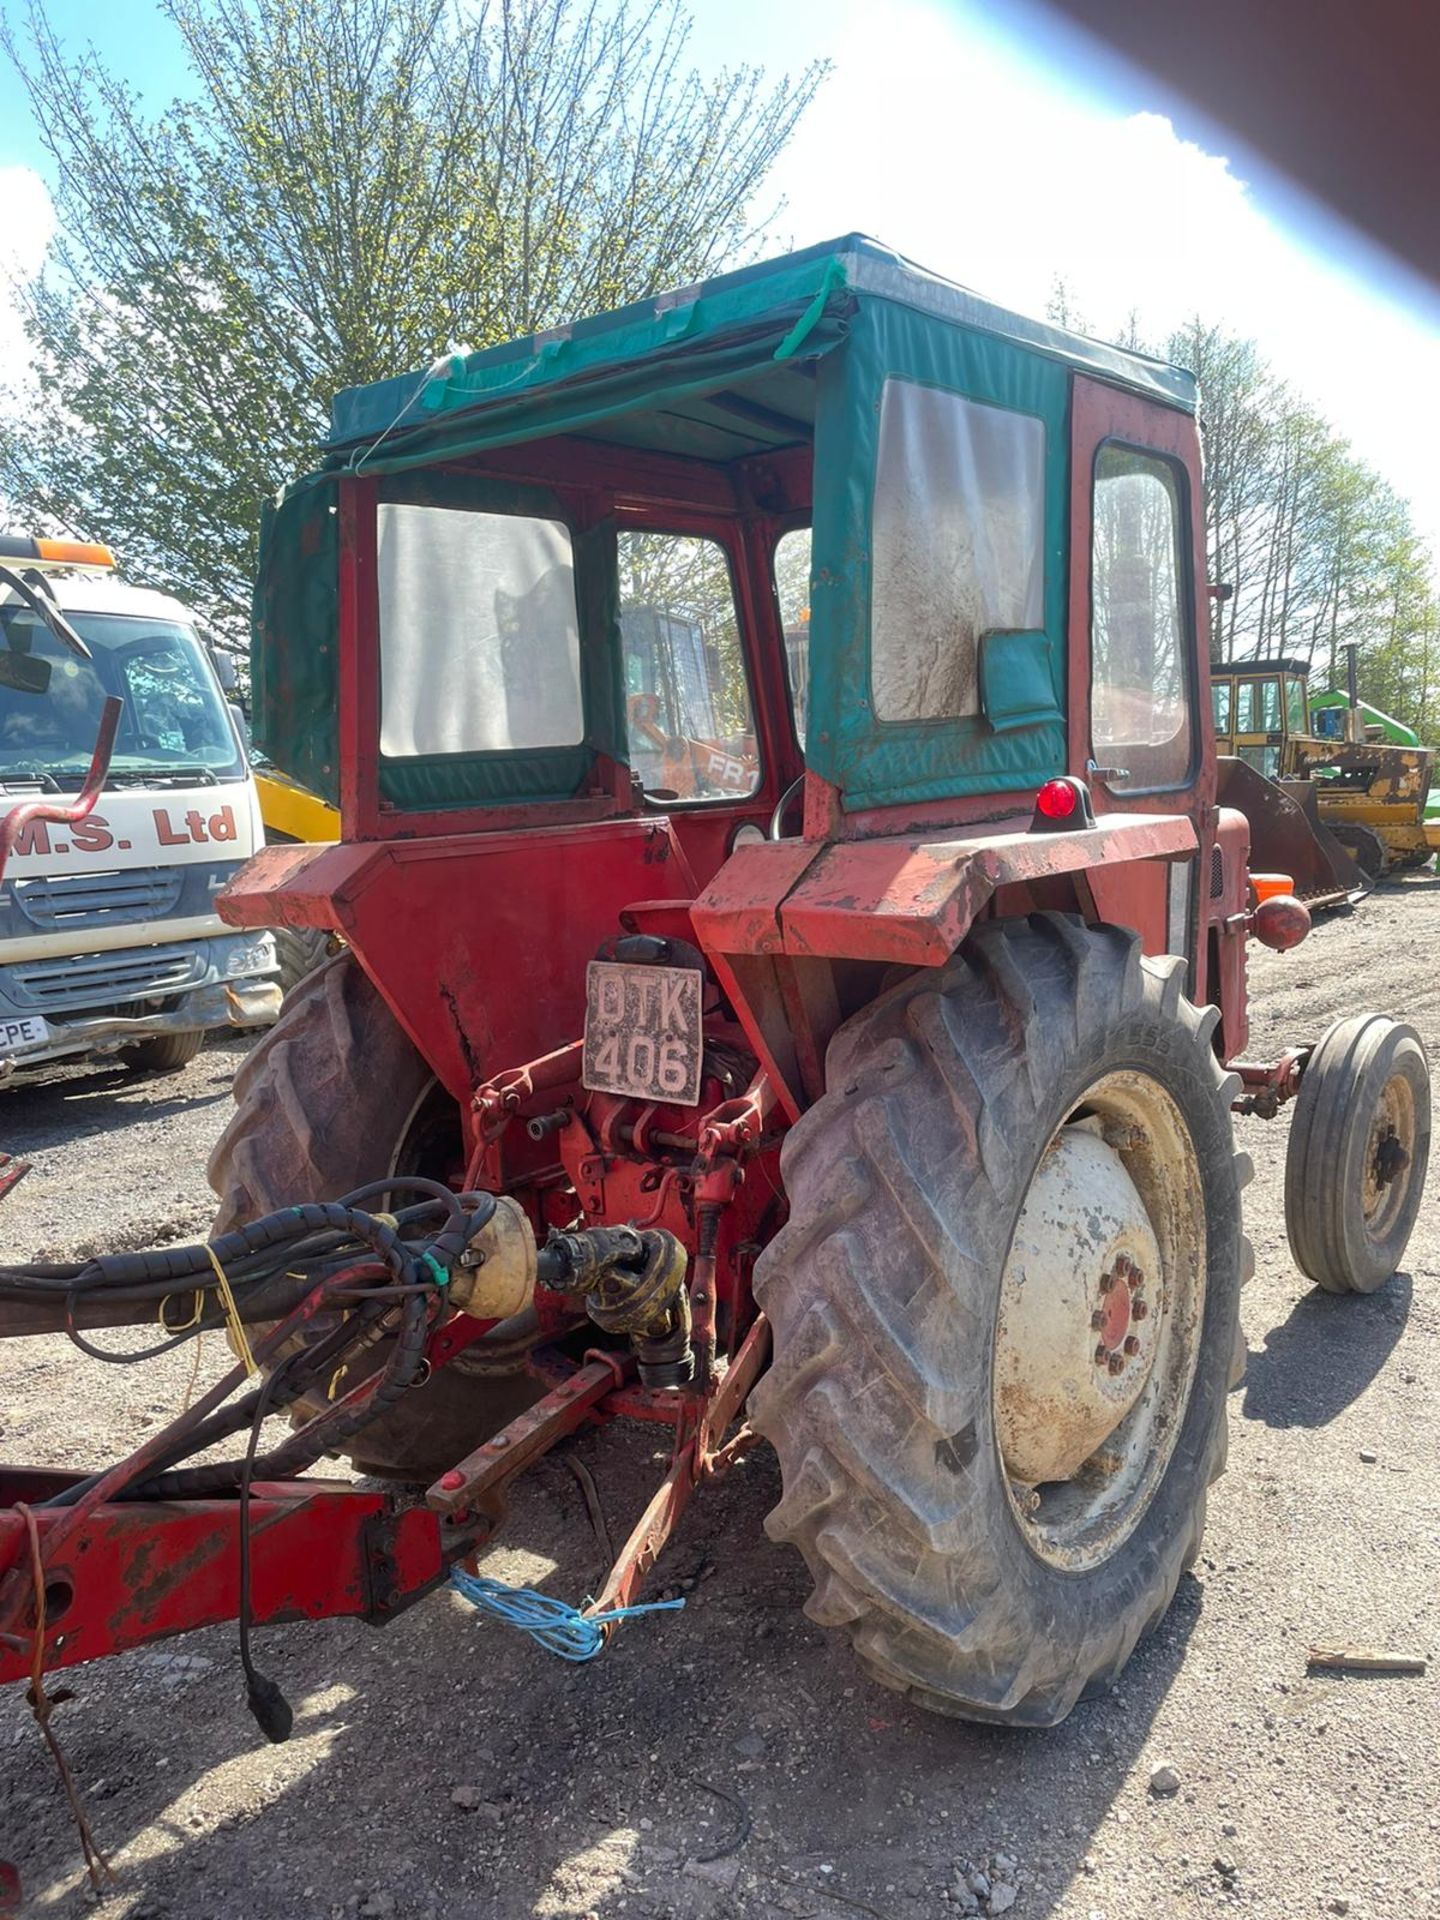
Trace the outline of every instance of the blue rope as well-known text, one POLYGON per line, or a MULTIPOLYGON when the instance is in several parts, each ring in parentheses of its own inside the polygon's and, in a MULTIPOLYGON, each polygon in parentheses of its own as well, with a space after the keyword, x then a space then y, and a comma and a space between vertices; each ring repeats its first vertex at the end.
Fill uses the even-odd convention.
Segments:
POLYGON ((686 1600, 678 1598, 617 1608, 589 1617, 568 1603, 530 1589, 513 1587, 491 1578, 473 1576, 454 1568, 450 1582, 463 1597, 483 1613, 530 1634, 541 1645, 569 1662, 584 1663, 596 1657, 605 1646, 604 1625, 636 1615, 683 1608, 686 1600))

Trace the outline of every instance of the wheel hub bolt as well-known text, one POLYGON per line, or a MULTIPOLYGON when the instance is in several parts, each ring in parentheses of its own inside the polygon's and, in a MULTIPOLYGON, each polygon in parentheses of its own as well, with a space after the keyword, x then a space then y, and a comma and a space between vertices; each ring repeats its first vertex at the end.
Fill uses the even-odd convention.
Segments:
POLYGON ((1094 1357, 1096 1366, 1105 1366, 1109 1359, 1109 1351, 1103 1342, 1096 1347, 1094 1357))
POLYGON ((1139 1341, 1134 1335, 1126 1336, 1123 1347, 1124 1354, 1132 1357, 1139 1352, 1139 1341))
POLYGON ((1124 1357, 1119 1351, 1112 1351, 1108 1357, 1108 1371, 1112 1376, 1117 1375, 1124 1369, 1124 1357))
POLYGON ((1099 1331, 1104 1326, 1105 1314, 1101 1309, 1095 1309, 1090 1318, 1090 1325, 1092 1330, 1099 1331))
POLYGON ((1138 1323, 1148 1318, 1149 1308, 1148 1303, 1142 1298, 1137 1298, 1132 1301, 1131 1318, 1138 1323))

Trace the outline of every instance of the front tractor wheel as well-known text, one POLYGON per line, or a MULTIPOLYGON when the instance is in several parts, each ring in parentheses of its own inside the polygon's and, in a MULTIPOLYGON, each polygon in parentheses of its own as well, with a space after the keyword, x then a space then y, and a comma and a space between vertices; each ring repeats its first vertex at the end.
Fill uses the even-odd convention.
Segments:
POLYGON ((1424 1048, 1415 1029, 1374 1012, 1342 1019, 1327 1030, 1306 1063, 1295 1105, 1286 1155, 1285 1200, 1287 1233, 1296 1263, 1309 1279, 1331 1293, 1373 1293, 1399 1266, 1419 1211, 1427 1169, 1431 1129, 1429 1073, 1424 1048))
POLYGON ((1183 998, 1181 961, 1143 958, 1133 934, 1052 914, 979 927, 943 974, 912 976, 847 1023, 829 1048, 826 1093, 789 1134, 782 1156, 791 1219, 757 1265, 756 1290, 774 1328, 774 1363, 752 1398, 752 1420, 779 1453, 784 1493, 766 1528, 804 1553, 817 1586, 807 1609, 820 1623, 845 1627, 871 1674, 930 1707, 986 1721, 1041 1727, 1061 1721, 1087 1687, 1110 1681, 1165 1608, 1200 1543, 1207 1487, 1225 1463, 1225 1403, 1247 1258, 1239 1196, 1249 1165, 1234 1149, 1229 1104, 1239 1084, 1220 1070, 1209 1042, 1216 1018, 1183 998))
MULTIPOLYGON (((220 1202, 213 1236, 272 1211, 304 1202, 334 1200, 387 1174, 410 1173, 445 1179, 462 1154, 459 1114, 354 957, 346 950, 300 980, 286 998, 280 1017, 247 1056, 234 1081, 235 1112, 211 1155, 207 1174, 220 1202)), ((472 1373, 461 1356, 413 1389, 351 1442, 351 1458, 360 1471, 402 1481, 431 1481, 532 1403, 543 1389, 528 1371, 472 1373)), ((384 1362, 389 1345, 378 1342, 355 1361, 347 1385, 384 1362)), ((300 1400, 294 1410, 297 1425, 321 1410, 323 1403, 300 1400)))

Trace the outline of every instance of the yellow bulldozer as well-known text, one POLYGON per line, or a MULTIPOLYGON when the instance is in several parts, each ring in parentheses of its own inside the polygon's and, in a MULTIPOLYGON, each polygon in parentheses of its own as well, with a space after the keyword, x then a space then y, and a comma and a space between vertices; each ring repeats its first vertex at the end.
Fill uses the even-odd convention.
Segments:
MULTIPOLYGON (((1440 847, 1440 821, 1425 819, 1434 756, 1428 748, 1402 746, 1372 737, 1355 692, 1352 660, 1349 699, 1344 709, 1330 709, 1336 732, 1323 735, 1313 729, 1306 663, 1290 656, 1216 663, 1211 674, 1217 752, 1253 769, 1302 810, 1327 859, 1336 893, 1347 891, 1348 865, 1335 859, 1337 848, 1358 868, 1359 885, 1370 885, 1394 868, 1423 865, 1440 847)), ((1252 817, 1252 845, 1258 861, 1276 802, 1241 776, 1232 777, 1244 790, 1222 796, 1252 817)), ((1324 878, 1317 878, 1309 891, 1313 904, 1323 904, 1324 878)))

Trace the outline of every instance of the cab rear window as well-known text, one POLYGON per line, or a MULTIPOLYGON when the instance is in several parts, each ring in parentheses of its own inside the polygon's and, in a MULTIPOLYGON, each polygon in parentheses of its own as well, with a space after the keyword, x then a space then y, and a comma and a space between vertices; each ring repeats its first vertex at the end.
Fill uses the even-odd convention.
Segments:
POLYGON ((571 535, 563 522, 538 517, 382 502, 377 511, 382 754, 391 758, 574 746, 584 737, 579 632, 571 535))

